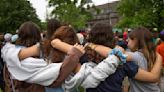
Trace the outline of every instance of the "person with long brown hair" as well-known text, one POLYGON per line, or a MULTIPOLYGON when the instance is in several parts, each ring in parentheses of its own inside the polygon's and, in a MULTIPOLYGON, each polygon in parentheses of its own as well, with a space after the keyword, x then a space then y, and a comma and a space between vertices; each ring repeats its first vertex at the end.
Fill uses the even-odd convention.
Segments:
MULTIPOLYGON (((151 92, 158 92, 160 91, 158 86, 156 82, 158 82, 160 75, 160 70, 162 66, 161 67, 162 61, 162 60, 161 56, 157 53, 155 51, 155 45, 153 44, 151 32, 145 28, 141 27, 135 29, 131 32, 130 32, 128 40, 128 47, 134 52, 124 52, 128 55, 126 60, 129 61, 134 61, 140 68, 134 78, 130 78, 131 87, 130 90, 132 92, 144 92, 142 91, 151 92), (148 81, 146 82, 141 82, 141 80, 144 81, 148 81), (154 83, 149 83, 152 82, 154 83), (149 64, 149 68, 148 66, 149 64), (141 70, 142 69, 144 70, 141 70)), ((110 49, 108 48, 103 46, 97 45, 96 44, 97 48, 95 50, 105 56, 108 54, 107 52, 112 49, 110 49)), ((92 44, 92 48, 96 45, 92 44)))
MULTIPOLYGON (((154 43, 153 42, 153 36, 151 32, 147 29, 143 27, 140 27, 133 30, 133 31, 129 33, 128 44, 129 49, 134 53, 129 53, 131 56, 131 60, 135 62, 135 63, 140 66, 139 67, 147 71, 151 71, 151 68, 152 70, 154 64, 155 64, 157 56, 156 47, 154 43)), ((152 92, 160 92, 160 91, 159 87, 157 83, 150 83, 142 82, 132 79, 130 79, 130 92, 141 92, 145 91, 152 92)))
MULTIPOLYGON (((11 52, 10 55, 10 56, 7 55, 7 53, 4 53, 5 49, 6 46, 7 48, 8 44, 7 44, 3 47, 2 52, 3 53, 5 54, 2 54, 3 59, 6 65, 4 71, 5 84, 6 84, 5 88, 5 92, 17 91, 15 92, 24 91, 22 90, 26 89, 25 91, 27 92, 31 90, 35 90, 37 92, 35 89, 39 89, 37 90, 43 92, 42 90, 44 90, 44 88, 36 84, 30 84, 21 82, 17 80, 11 79, 12 74, 11 71, 11 70, 15 70, 13 69, 9 69, 9 66, 11 66, 5 58, 5 56, 6 56, 10 57, 11 55, 15 54, 15 52, 11 52), (22 88, 23 86, 21 85, 26 85, 26 87, 22 88), (10 83, 13 82, 13 84, 10 83)), ((40 32, 39 29, 37 25, 31 22, 27 22, 23 24, 22 24, 20 28, 20 30, 18 34, 19 34, 19 38, 16 43, 17 45, 21 46, 25 46, 27 47, 32 45, 35 44, 40 41, 40 34, 39 36, 40 32)), ((9 50, 10 50, 10 48, 6 49, 9 50)))
MULTIPOLYGON (((74 29, 68 26, 63 26, 59 27, 56 31, 57 32, 54 32, 51 38, 50 42, 54 39, 58 38, 58 39, 62 40, 62 41, 67 43, 73 45, 77 43, 79 43, 78 39, 74 30, 74 29)), ((51 47, 46 49, 48 50, 44 52, 43 53, 45 58, 50 59, 50 61, 54 62, 52 63, 57 63, 62 62, 63 58, 65 57, 65 53, 64 53, 59 50, 52 47, 50 43, 48 44, 43 44, 43 46, 47 47, 51 47), (48 52, 50 53, 47 53, 48 52)))
MULTIPOLYGON (((43 58, 48 59, 46 60, 51 62, 49 63, 59 63, 63 62, 64 57, 65 59, 66 54, 52 47, 50 43, 53 39, 57 38, 63 41, 72 45, 77 44, 75 43, 79 43, 78 40, 78 39, 74 30, 74 29, 68 26, 63 26, 59 27, 52 35, 51 33, 51 38, 47 39, 48 42, 46 43, 44 40, 43 43, 42 42, 41 46, 43 49, 43 53, 42 51, 43 58)), ((46 92, 47 92, 58 91, 53 88, 46 88, 46 92)), ((64 69, 63 71, 65 71, 64 69)), ((63 90, 62 88, 61 90, 63 90)))
POLYGON ((80 51, 75 48, 72 48, 68 54, 70 54, 62 59, 65 62, 59 63, 53 63, 49 64, 42 59, 30 58, 29 58, 19 61, 18 56, 18 55, 20 52, 21 48, 29 47, 30 46, 34 45, 38 42, 39 42, 41 37, 40 36, 39 27, 38 29, 37 25, 32 22, 24 22, 26 23, 22 24, 19 30, 19 34, 18 32, 19 37, 16 43, 17 45, 17 46, 10 44, 6 45, 2 50, 3 55, 2 55, 8 67, 7 67, 10 73, 8 76, 9 79, 11 75, 12 76, 11 78, 21 81, 25 81, 26 82, 39 84, 44 86, 35 86, 35 84, 30 84, 26 85, 28 83, 20 82, 19 81, 17 86, 17 84, 15 85, 14 86, 12 90, 23 92, 45 92, 44 87, 45 86, 49 86, 51 83, 53 87, 57 87, 61 85, 61 83, 65 80, 62 78, 68 76, 71 71, 72 73, 72 71, 77 64, 79 60, 79 58, 82 54, 80 51), (65 69, 69 70, 68 71, 63 73, 63 69, 65 69), (67 68, 67 66, 71 66, 71 68, 67 69, 67 68), (25 88, 24 85, 25 85, 27 86, 25 88), (12 52, 12 56, 11 54, 12 52), (51 79, 50 77, 51 75, 51 79))
POLYGON ((48 49, 52 47, 49 45, 46 45, 52 43, 51 42, 51 38, 53 34, 56 30, 58 28, 61 26, 61 23, 57 20, 53 18, 51 20, 50 18, 47 22, 47 30, 45 36, 45 40, 44 38, 42 42, 41 40, 41 44, 45 44, 46 44, 43 48, 45 49, 42 49, 43 51, 40 50, 40 48, 37 47, 39 46, 34 45, 33 47, 28 49, 24 49, 20 51, 19 57, 21 60, 27 58, 25 57, 36 56, 40 56, 40 51, 43 52, 46 52, 48 55, 50 50, 48 49), (27 52, 29 51, 34 51, 31 53, 27 52))

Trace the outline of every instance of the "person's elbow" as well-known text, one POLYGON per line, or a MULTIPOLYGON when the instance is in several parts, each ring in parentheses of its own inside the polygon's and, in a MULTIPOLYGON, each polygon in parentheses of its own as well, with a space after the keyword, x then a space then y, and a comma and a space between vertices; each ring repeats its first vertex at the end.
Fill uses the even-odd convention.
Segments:
POLYGON ((26 58, 22 55, 22 50, 20 50, 20 53, 19 51, 18 56, 19 60, 22 60, 26 58))
POLYGON ((151 82, 155 83, 160 81, 160 77, 158 76, 154 76, 156 77, 152 78, 151 82))
POLYGON ((55 44, 61 41, 59 39, 55 39, 51 41, 51 46, 54 47, 55 47, 55 44))
POLYGON ((156 75, 154 75, 150 76, 148 79, 147 77, 147 82, 154 83, 161 81, 160 80, 160 76, 156 75))

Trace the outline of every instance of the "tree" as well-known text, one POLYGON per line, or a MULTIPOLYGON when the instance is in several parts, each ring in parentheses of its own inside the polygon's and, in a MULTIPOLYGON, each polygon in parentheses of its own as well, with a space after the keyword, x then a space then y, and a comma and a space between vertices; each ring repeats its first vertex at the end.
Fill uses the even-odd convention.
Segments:
POLYGON ((119 13, 122 17, 122 18, 119 22, 117 26, 120 27, 130 27, 132 28, 140 26, 144 26, 152 28, 158 28, 160 30, 164 28, 164 0, 121 0, 119 4, 117 9, 119 13))
POLYGON ((26 0, 1 0, 0 3, 0 28, 1 32, 15 32, 16 28, 17 30, 21 24, 26 21, 32 21, 38 24, 40 23, 40 21, 37 16, 36 13, 35 9, 31 6, 30 2, 26 0))
POLYGON ((49 0, 49 6, 54 8, 52 12, 51 13, 54 17, 58 19, 62 22, 69 24, 71 24, 73 27, 78 28, 83 28, 85 25, 87 21, 88 20, 92 18, 92 16, 90 12, 88 11, 86 11, 92 7, 88 2, 88 0, 81 0, 79 6, 78 3, 79 0, 49 0))

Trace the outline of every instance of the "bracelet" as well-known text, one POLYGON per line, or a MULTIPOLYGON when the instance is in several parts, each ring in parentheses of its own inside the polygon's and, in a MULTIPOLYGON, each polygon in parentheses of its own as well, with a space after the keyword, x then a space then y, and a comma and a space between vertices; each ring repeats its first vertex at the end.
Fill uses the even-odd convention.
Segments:
POLYGON ((89 43, 89 47, 94 50, 95 50, 98 45, 91 43, 89 43))
POLYGON ((94 51, 98 45, 95 45, 93 48, 94 51))
POLYGON ((94 50, 95 50, 98 45, 91 43, 87 43, 87 45, 86 43, 84 47, 88 47, 87 46, 94 50))
POLYGON ((40 43, 38 41, 36 44, 37 48, 39 48, 40 47, 40 43))

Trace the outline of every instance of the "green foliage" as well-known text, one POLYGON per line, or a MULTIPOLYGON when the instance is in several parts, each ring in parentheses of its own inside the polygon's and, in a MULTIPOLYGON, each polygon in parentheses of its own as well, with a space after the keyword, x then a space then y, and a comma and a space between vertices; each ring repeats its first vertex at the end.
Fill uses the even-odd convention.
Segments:
POLYGON ((117 26, 120 27, 130 27, 132 28, 140 26, 144 26, 152 28, 158 28, 160 30, 164 28, 163 21, 164 23, 164 0, 121 0, 119 4, 117 9, 119 13, 122 17, 122 18, 118 24, 117 26))
POLYGON ((67 24, 71 24, 73 27, 77 28, 81 28, 85 27, 85 25, 87 21, 88 20, 92 18, 92 17, 91 13, 87 11, 87 10, 91 8, 92 6, 89 5, 86 0, 81 0, 80 4, 78 5, 77 6, 78 0, 49 0, 49 5, 50 7, 54 7, 53 12, 52 10, 52 15, 56 18, 60 20, 62 22, 67 24), (86 6, 86 8, 83 7, 86 6))
POLYGON ((17 30, 21 24, 26 21, 32 21, 40 25, 40 21, 37 17, 35 9, 31 6, 30 2, 26 0, 1 0, 0 3, 0 28, 1 32, 15 32, 16 28, 17 30))
POLYGON ((48 30, 47 29, 47 22, 41 22, 41 27, 42 31, 48 30))

